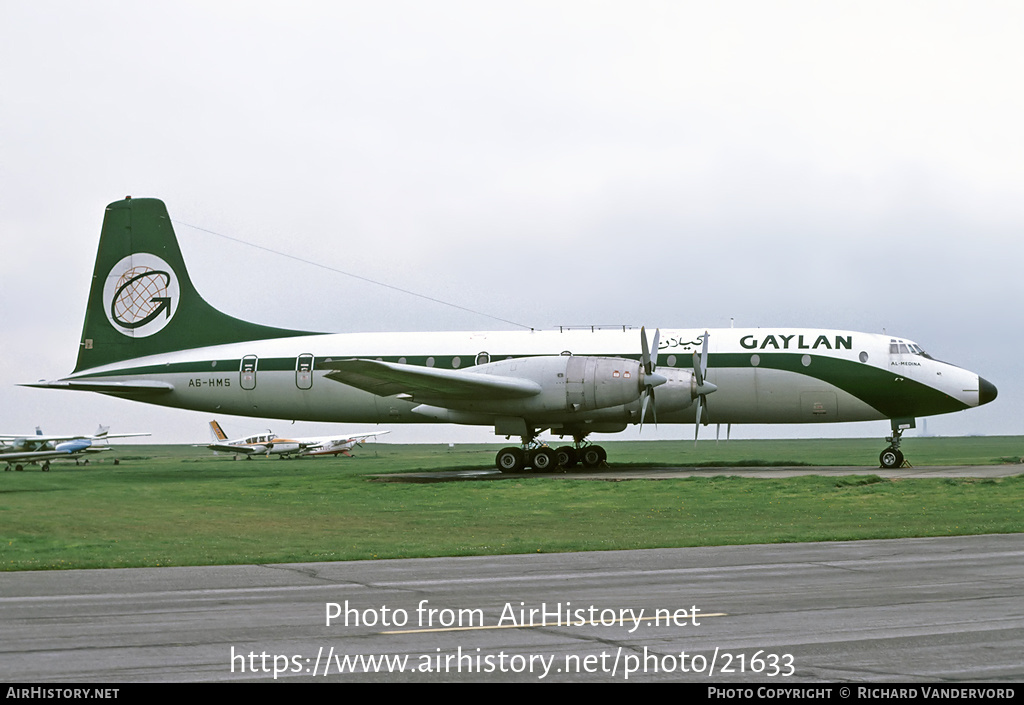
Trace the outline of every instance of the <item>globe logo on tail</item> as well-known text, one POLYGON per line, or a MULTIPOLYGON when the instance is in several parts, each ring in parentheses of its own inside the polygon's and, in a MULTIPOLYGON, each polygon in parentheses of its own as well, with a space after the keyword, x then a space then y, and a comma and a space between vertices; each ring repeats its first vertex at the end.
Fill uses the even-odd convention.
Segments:
POLYGON ((124 258, 113 267, 107 277, 103 298, 106 315, 112 326, 124 335, 132 337, 144 337, 155 334, 169 323, 176 312, 180 293, 177 279, 169 265, 157 256, 146 253, 138 253, 124 258))

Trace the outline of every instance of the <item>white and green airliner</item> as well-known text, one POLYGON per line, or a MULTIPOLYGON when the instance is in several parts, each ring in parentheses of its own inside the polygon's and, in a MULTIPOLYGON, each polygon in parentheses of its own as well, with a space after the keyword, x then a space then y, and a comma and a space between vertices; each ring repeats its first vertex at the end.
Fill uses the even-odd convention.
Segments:
POLYGON ((504 471, 602 464, 607 452, 587 439, 593 433, 618 433, 631 424, 759 423, 784 424, 890 420, 893 432, 879 460, 886 467, 901 466, 900 436, 917 418, 969 409, 995 400, 997 388, 977 374, 935 359, 910 340, 887 335, 819 329, 665 329, 656 332, 650 345, 645 331, 626 328, 506 332, 369 333, 329 334, 276 328, 245 322, 218 311, 201 297, 190 280, 165 205, 157 199, 126 199, 107 206, 76 368, 68 377, 29 386, 88 391, 154 404, 217 413, 308 421, 368 423, 457 423, 492 427, 497 435, 521 437, 523 443, 500 450, 495 463, 504 471), (539 433, 547 431, 574 441, 554 450, 536 441, 539 433))

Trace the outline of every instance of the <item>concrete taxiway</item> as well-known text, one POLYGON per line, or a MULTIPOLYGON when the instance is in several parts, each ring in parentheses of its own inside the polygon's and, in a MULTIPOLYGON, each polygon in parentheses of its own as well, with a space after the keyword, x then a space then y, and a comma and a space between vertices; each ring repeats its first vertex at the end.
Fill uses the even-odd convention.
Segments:
POLYGON ((1024 681, 1024 535, 988 536, 332 563, 0 573, 0 680, 20 683, 244 680, 622 682, 683 681, 702 683, 915 682, 1024 681))
POLYGON ((495 469, 417 472, 376 475, 378 481, 418 483, 506 479, 532 477, 561 479, 617 481, 635 479, 663 479, 726 476, 757 478, 783 478, 810 475, 832 476, 871 475, 888 478, 916 479, 933 477, 944 478, 991 478, 1015 476, 1024 473, 1024 464, 1006 464, 1005 465, 937 466, 908 467, 892 469, 857 466, 784 466, 762 467, 657 467, 641 468, 633 467, 617 468, 612 466, 588 470, 576 468, 571 470, 539 474, 507 474, 495 469))

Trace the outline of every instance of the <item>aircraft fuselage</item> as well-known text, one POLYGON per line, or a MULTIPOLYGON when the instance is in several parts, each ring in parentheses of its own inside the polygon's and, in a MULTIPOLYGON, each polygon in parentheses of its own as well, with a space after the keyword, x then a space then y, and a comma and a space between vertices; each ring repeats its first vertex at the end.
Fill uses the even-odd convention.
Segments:
MULTIPOLYGON (((438 369, 472 371, 489 362, 563 354, 639 359, 638 329, 448 333, 380 333, 312 335, 198 348, 120 362, 64 378, 69 382, 86 380, 129 381, 142 377, 168 384, 170 390, 146 397, 146 401, 172 407, 241 415, 312 421, 379 423, 457 422, 489 425, 500 411, 469 408, 445 420, 424 412, 422 401, 394 396, 381 397, 326 378, 315 363, 330 359, 365 358, 438 369)), ((710 402, 715 423, 786 423, 862 421, 931 415, 963 410, 985 402, 979 375, 917 353, 899 352, 892 336, 857 332, 808 329, 729 329, 710 330, 707 379, 718 387, 710 402)), ((704 330, 662 330, 657 360, 658 374, 691 370, 704 330)), ((557 426, 580 423, 617 425, 637 422, 640 400, 574 415, 570 409, 540 414, 529 422, 557 426)), ((686 409, 658 411, 658 423, 694 423, 694 413, 686 409)), ((554 377, 550 394, 564 394, 554 377)), ((137 399, 137 393, 114 394, 137 399)))

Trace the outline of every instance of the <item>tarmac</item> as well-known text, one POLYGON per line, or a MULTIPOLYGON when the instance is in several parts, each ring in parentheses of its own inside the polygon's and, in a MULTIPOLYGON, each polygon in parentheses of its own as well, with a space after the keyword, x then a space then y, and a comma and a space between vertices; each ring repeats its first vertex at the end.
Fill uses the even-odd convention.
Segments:
POLYGON ((723 476, 755 478, 784 478, 813 475, 822 476, 876 476, 895 479, 946 478, 1000 478, 1024 474, 1024 464, 1005 464, 1007 465, 937 466, 907 467, 892 469, 858 466, 784 466, 762 467, 633 467, 618 468, 609 466, 593 469, 577 469, 540 474, 533 473, 506 474, 496 469, 419 472, 377 475, 372 477, 377 481, 419 483, 465 481, 493 481, 530 478, 619 481, 643 479, 668 479, 723 476))

